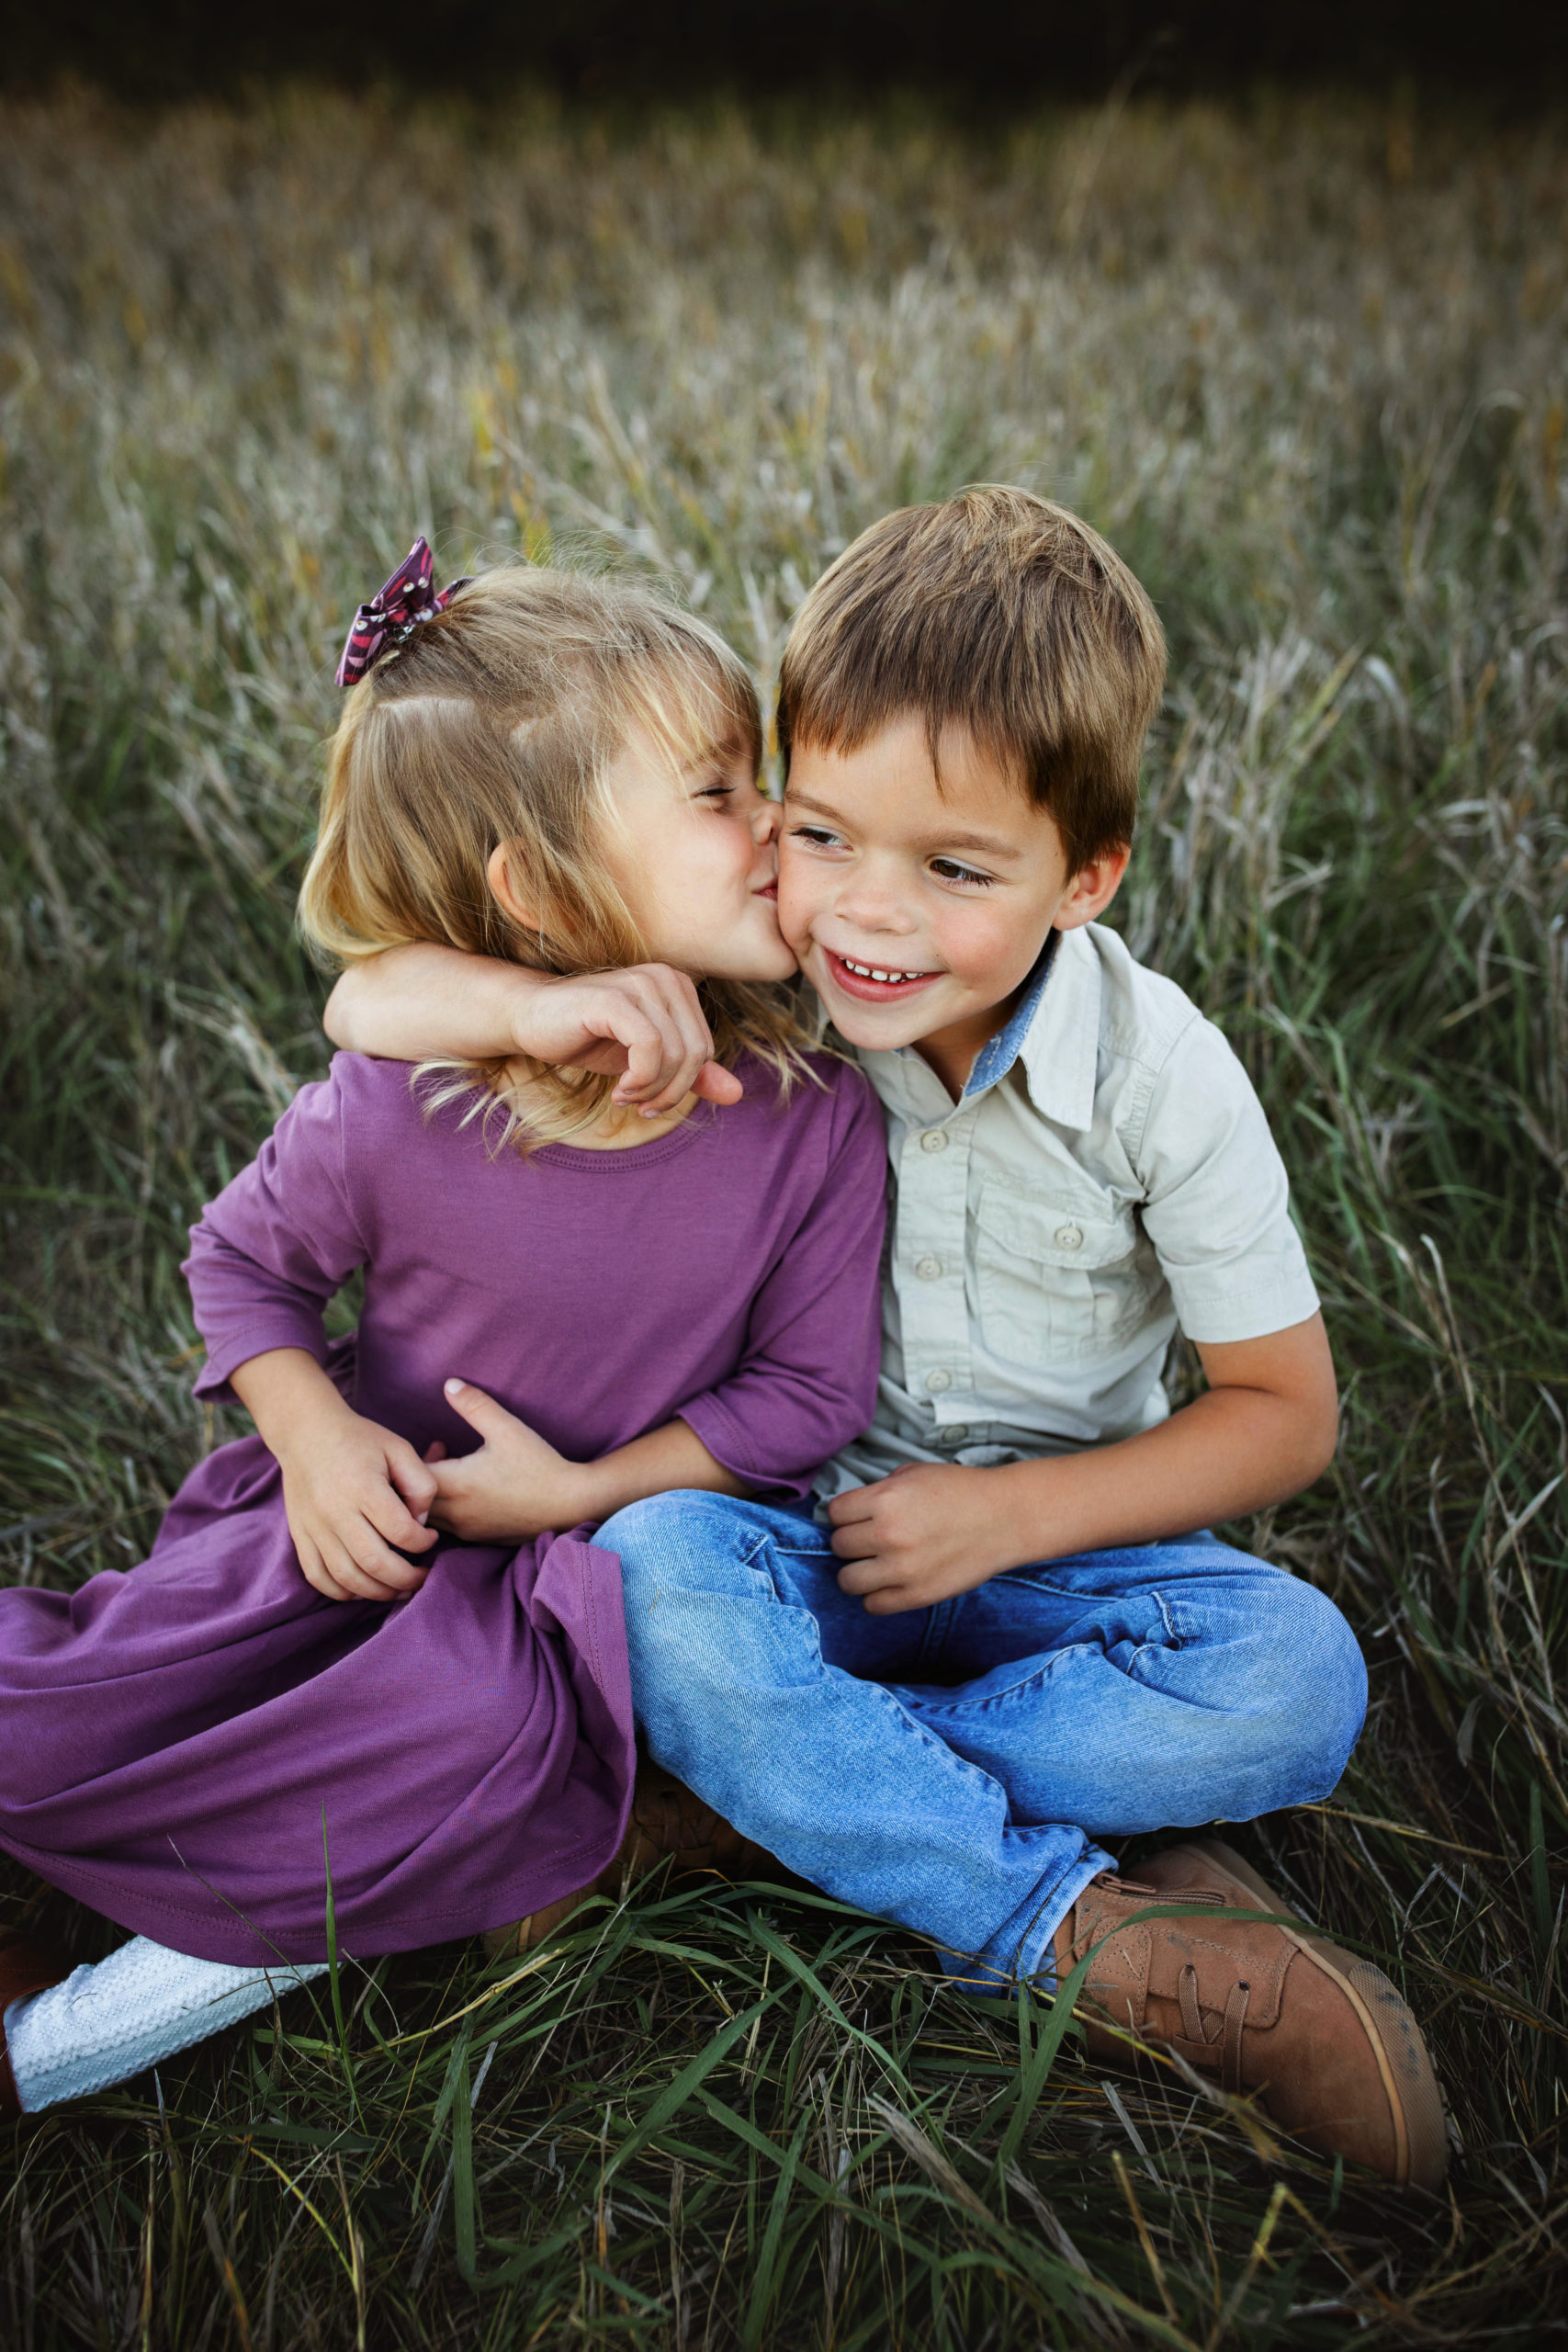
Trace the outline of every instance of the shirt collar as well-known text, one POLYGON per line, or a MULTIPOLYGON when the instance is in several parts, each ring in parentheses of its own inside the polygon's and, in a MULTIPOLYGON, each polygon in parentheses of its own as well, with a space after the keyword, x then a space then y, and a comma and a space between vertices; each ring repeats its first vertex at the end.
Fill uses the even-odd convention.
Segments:
POLYGON ((1021 1000, 1003 1029, 989 1039, 977 1055, 961 1099, 966 1101, 981 1093, 1005 1078, 1018 1058, 1044 995, 1061 934, 1052 931, 1024 985, 1021 1000))
POLYGON ((967 1102, 1005 1078, 1017 1061, 1021 1061, 1032 1102, 1043 1116, 1059 1125, 1085 1132, 1092 1124, 1097 1084, 1101 981, 1100 958, 1085 929, 1052 933, 1011 1018, 977 1057, 963 1098, 967 1102))
POLYGON ((885 1100, 921 1125, 978 1100, 1021 1061, 1032 1102, 1043 1116, 1061 1125, 1087 1132, 1092 1125, 1098 1076, 1101 984, 1100 959, 1085 928, 1052 933, 1026 982, 1019 1003, 1004 1028, 980 1050, 958 1105, 950 1103, 942 1085, 911 1046, 879 1053, 861 1047, 857 1057, 885 1100))

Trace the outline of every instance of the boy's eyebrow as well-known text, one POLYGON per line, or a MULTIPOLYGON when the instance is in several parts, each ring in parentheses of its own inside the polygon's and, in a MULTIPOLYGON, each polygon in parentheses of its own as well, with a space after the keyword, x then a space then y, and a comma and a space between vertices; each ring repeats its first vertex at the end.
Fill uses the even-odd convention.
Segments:
POLYGON ((917 846, 930 850, 964 848, 973 850, 999 860, 1016 859, 1022 854, 1017 845, 984 832, 942 831, 929 836, 917 846))
MULTIPOLYGON (((913 845, 926 851, 965 848, 1000 859, 1017 859, 1021 854, 1018 845, 986 832, 943 829, 922 838, 913 845)), ((786 803, 793 809, 807 810, 829 819, 837 825, 844 820, 832 807, 807 795, 786 787, 786 803)))
POLYGON ((807 809, 832 820, 835 823, 842 821, 838 812, 829 804, 818 800, 785 783, 784 798, 791 806, 807 809))

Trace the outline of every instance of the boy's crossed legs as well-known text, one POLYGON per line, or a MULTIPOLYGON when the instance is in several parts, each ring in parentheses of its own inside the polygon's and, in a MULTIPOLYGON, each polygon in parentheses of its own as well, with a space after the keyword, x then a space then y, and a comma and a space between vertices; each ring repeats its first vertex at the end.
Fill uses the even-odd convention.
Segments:
POLYGON ((1252 1816, 1325 1796, 1338 1780, 1366 1712, 1366 1669, 1348 1625, 1316 1589, 1205 1534, 1012 1570, 929 1610, 878 1617, 839 1589, 829 1532, 797 1512, 683 1492, 636 1504, 604 1525, 596 1540, 621 1556, 636 1711, 655 1759, 794 1871, 839 1898, 931 1937, 950 1971, 967 1978, 1054 1977, 1104 1938, 1088 1990, 1106 2015, 1256 2090, 1286 2127, 1400 2177, 1437 2185, 1445 2159, 1440 2099, 1415 2021, 1385 1978, 1312 1934, 1192 1913, 1193 1904, 1284 1909, 1226 1849, 1206 1842, 1157 1857, 1137 1884, 1100 1876, 1115 1867, 1093 1838, 1252 1816), (1137 1915, 1164 1901, 1186 1910, 1138 1925, 1137 1915))
POLYGON ((953 1955, 982 1959, 1005 1976, 1050 1973, 1053 1934, 1089 1880, 1113 1864, 1092 1838, 1245 1817, 1325 1796, 1337 1781, 1364 1718, 1367 1684, 1362 1657, 1342 1616, 1316 1589, 1205 1535, 1012 1571, 928 1610, 878 1617, 839 1589, 829 1532, 802 1515, 706 1494, 679 1493, 635 1505, 606 1524, 597 1539, 622 1557, 634 1692, 652 1755, 748 1835, 829 1894, 926 1933, 953 1955))

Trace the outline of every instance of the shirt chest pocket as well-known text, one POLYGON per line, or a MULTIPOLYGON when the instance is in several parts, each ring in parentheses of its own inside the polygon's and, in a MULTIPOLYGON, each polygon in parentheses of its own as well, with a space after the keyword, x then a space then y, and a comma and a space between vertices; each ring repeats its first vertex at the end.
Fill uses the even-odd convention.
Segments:
POLYGON ((979 1316, 985 1345, 998 1355, 1021 1363, 1040 1364, 1097 1354, 1112 1347, 1138 1324, 1146 1307, 1146 1288, 1138 1261, 1138 1230, 1131 1210, 1048 1204, 989 1183, 982 1188, 976 1206, 976 1261, 979 1316))

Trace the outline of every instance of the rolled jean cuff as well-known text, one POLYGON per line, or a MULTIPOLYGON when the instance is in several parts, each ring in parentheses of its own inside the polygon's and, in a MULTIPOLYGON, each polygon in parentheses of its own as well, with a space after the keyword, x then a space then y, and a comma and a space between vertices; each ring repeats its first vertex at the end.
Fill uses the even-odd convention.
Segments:
POLYGON ((939 1954, 945 1974, 964 1980, 971 1991, 1005 1993, 1021 1979, 1043 1990, 1054 1990, 1056 1980, 1054 1942, 1056 1928, 1069 1915, 1080 1894, 1100 1872, 1116 1871, 1115 1860, 1097 1847, 1088 1844, 1043 1900, 1037 1894, 1003 1923, 977 1953, 966 1956, 942 1949, 939 1954))

